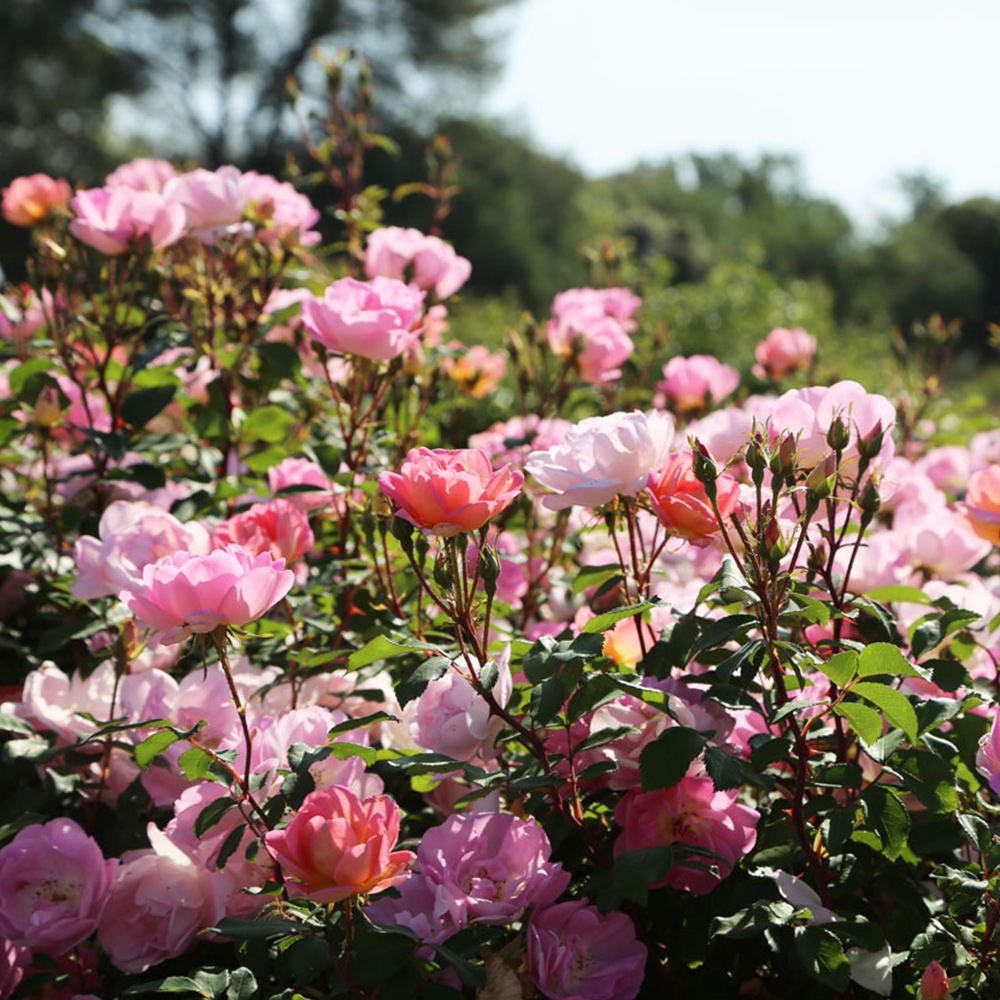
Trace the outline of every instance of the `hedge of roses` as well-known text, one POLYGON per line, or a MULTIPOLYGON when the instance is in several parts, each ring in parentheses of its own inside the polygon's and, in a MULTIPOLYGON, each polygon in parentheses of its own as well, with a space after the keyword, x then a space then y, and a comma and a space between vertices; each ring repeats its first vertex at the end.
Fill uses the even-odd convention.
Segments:
MULTIPOLYGON (((4 189, 3 216, 34 233, 29 283, 2 295, 0 394, 0 642, 5 660, 0 858, 0 998, 180 995, 247 1000, 335 997, 516 998, 991 996, 998 990, 1000 728, 994 707, 1000 686, 1000 431, 975 413, 960 422, 935 395, 938 368, 891 400, 849 380, 816 381, 818 344, 803 330, 762 331, 752 373, 712 357, 658 355, 635 288, 572 288, 555 297, 550 317, 511 332, 507 353, 449 337, 447 300, 461 291, 472 266, 437 236, 363 220, 336 253, 321 249, 311 200, 288 182, 231 168, 179 172, 164 161, 133 160, 92 190, 36 175, 4 189)), ((325 176, 362 204, 328 154, 325 176)))

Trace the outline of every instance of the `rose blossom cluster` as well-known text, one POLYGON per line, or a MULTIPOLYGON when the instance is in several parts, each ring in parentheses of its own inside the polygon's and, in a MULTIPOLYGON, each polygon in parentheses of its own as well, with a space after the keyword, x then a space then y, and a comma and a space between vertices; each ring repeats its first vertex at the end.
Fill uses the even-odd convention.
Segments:
POLYGON ((642 301, 625 288, 594 289, 580 288, 562 292, 554 298, 551 317, 547 327, 548 343, 553 355, 574 362, 583 381, 598 385, 610 382, 622 376, 621 366, 634 352, 634 344, 629 334, 636 326, 633 316, 642 301))

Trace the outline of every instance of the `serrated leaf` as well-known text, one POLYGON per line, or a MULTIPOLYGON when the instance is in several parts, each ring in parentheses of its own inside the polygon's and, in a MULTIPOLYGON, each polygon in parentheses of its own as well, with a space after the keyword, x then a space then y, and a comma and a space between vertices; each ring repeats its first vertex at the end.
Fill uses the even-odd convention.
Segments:
POLYGON ((831 931, 821 926, 795 927, 794 936, 795 950, 808 973, 824 986, 839 993, 847 988, 850 981, 850 963, 843 949, 842 943, 831 931))
POLYGON ((273 444, 287 439, 290 431, 295 422, 295 417, 285 409, 276 405, 267 405, 253 410, 240 427, 240 436, 246 441, 260 440, 273 444))
MULTIPOLYGON (((874 843, 868 841, 876 850, 880 850, 890 861, 895 860, 907 849, 907 841, 910 825, 909 813, 894 792, 881 785, 870 785, 859 798, 865 809, 865 825, 876 838, 874 843)), ((851 838, 864 843, 863 830, 856 830, 851 838)))
POLYGON ((847 650, 836 653, 825 660, 816 663, 816 668, 839 687, 845 687, 857 674, 859 658, 858 654, 852 650, 847 650))
POLYGON ((681 781, 691 764, 703 750, 708 740, 700 733, 687 727, 674 726, 665 730, 658 738, 643 749, 640 755, 640 772, 643 792, 672 787, 681 781))
POLYGON ((141 742, 135 747, 134 754, 136 762, 142 770, 147 770, 154 758, 163 752, 180 738, 176 732, 169 730, 162 730, 152 734, 141 742))
POLYGON ((222 844, 216 859, 216 868, 221 871, 228 860, 237 849, 242 841, 243 835, 247 828, 246 823, 242 823, 229 832, 222 844))
POLYGON ((597 587, 617 576, 621 577, 621 569, 618 564, 610 565, 588 566, 581 569, 574 580, 572 586, 573 593, 577 594, 592 587, 597 587))
POLYGON ((640 731, 628 725, 619 727, 601 729, 584 738, 572 749, 573 755, 589 750, 601 747, 630 735, 637 735, 640 731))
POLYGON ((366 766, 370 766, 376 762, 378 753, 377 748, 345 742, 336 741, 329 745, 330 756, 340 760, 345 760, 354 757, 359 757, 365 762, 366 766))
POLYGON ((229 973, 230 977, 225 1000, 250 1000, 259 988, 255 977, 251 970, 245 967, 241 967, 229 973))
POLYGON ((351 653, 348 659, 348 669, 355 670, 375 662, 414 652, 439 652, 436 646, 415 642, 394 640, 385 635, 378 635, 367 643, 364 647, 351 653))
POLYGON ((757 617, 749 614, 738 614, 725 617, 716 621, 707 627, 693 644, 690 651, 692 657, 701 651, 723 645, 731 639, 739 632, 757 623, 757 617))
POLYGON ((202 810, 196 818, 193 827, 195 835, 200 838, 207 832, 215 827, 226 813, 237 804, 234 800, 224 794, 211 802, 202 810))
POLYGON ((650 608, 658 606, 657 602, 644 602, 637 605, 615 609, 596 616, 585 623, 580 634, 596 634, 606 631, 622 620, 633 617, 650 608))
POLYGON ((955 770, 949 763, 930 751, 921 749, 902 749, 897 751, 884 766, 901 780, 906 788, 915 795, 927 809, 936 812, 954 812, 958 807, 958 798, 955 786, 955 770))
POLYGON ((844 702, 834 708, 835 713, 846 719, 853 730, 868 745, 874 744, 882 735, 883 721, 881 715, 873 709, 862 704, 844 702))
POLYGON ((981 817, 975 814, 967 814, 959 813, 956 817, 964 835, 968 841, 982 853, 986 852, 993 843, 993 837, 990 825, 981 817))
POLYGON ((896 677, 918 677, 922 676, 905 657, 898 647, 889 643, 879 642, 870 644, 863 649, 858 659, 858 676, 862 678, 880 674, 886 674, 896 677))
POLYGON ((745 767, 743 761, 730 755, 717 746, 707 745, 704 751, 704 760, 707 773, 712 780, 715 791, 729 790, 740 786, 744 781, 746 776, 745 767))
POLYGON ((649 888, 667 877, 674 863, 674 851, 671 845, 623 851, 615 857, 612 873, 612 881, 619 895, 643 906, 647 905, 649 888))
POLYGON ((880 708, 891 724, 904 731, 911 743, 916 743, 918 734, 918 723, 915 711, 908 699, 900 692, 885 685, 867 681, 854 683, 852 692, 863 697, 880 708))

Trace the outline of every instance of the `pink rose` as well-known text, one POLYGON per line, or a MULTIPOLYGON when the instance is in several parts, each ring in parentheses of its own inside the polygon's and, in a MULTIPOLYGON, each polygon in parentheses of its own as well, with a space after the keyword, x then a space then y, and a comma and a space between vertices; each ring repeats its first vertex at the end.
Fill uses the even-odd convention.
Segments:
POLYGON ((105 178, 105 187, 124 187, 139 191, 151 191, 159 194, 166 183, 178 174, 173 166, 165 159, 137 158, 117 168, 105 178))
POLYGON ((561 443, 573 425, 568 421, 558 418, 541 418, 533 414, 522 417, 515 417, 505 422, 497 422, 485 431, 470 437, 469 442, 470 447, 484 451, 491 460, 498 459, 520 470, 532 450, 542 451, 561 443))
POLYGON ((281 182, 272 176, 249 171, 240 176, 239 187, 253 221, 261 225, 257 236, 266 243, 276 239, 295 241, 303 246, 315 245, 321 238, 321 234, 311 229, 319 220, 320 214, 306 195, 299 192, 288 182, 281 182))
POLYGON ((974 472, 970 477, 964 503, 958 506, 967 526, 977 535, 995 545, 1000 544, 1000 465, 995 465, 974 472))
POLYGON ((74 237, 104 254, 114 256, 139 249, 142 242, 147 241, 153 250, 160 250, 177 242, 184 233, 185 217, 181 208, 164 200, 162 195, 149 191, 136 191, 126 187, 108 187, 81 191, 73 198, 72 209, 75 216, 68 226, 74 237))
POLYGON ((177 176, 166 182, 163 188, 163 195, 169 202, 180 206, 184 211, 188 230, 202 238, 211 242, 216 234, 239 226, 245 218, 246 202, 241 187, 241 172, 234 166, 223 166, 213 172, 203 169, 197 169, 177 176))
POLYGON ((636 940, 634 925, 627 915, 616 910, 603 916, 597 908, 580 899, 537 910, 532 914, 527 931, 528 970, 534 984, 549 1000, 632 1000, 638 994, 644 978, 647 948, 636 940))
POLYGON ((98 929, 98 939, 114 966, 123 972, 140 973, 169 958, 182 954, 195 944, 199 933, 214 925, 225 912, 225 901, 234 888, 230 878, 218 872, 211 872, 197 863, 151 822, 146 829, 152 848, 126 852, 112 886, 110 898, 98 929))
POLYGON ((64 954, 89 937, 97 927, 108 900, 118 861, 105 859, 97 843, 71 819, 59 818, 44 824, 25 827, 0 852, 0 934, 14 944, 59 955, 64 954))
POLYGON ((618 287, 600 289, 584 288, 569 289, 556 295, 552 304, 552 317, 558 324, 573 312, 582 311, 597 312, 618 321, 624 331, 629 334, 637 326, 632 316, 641 305, 641 299, 626 288, 618 287))
POLYGON ((79 574, 69 590, 77 599, 86 600, 116 594, 120 591, 141 586, 143 567, 181 551, 197 554, 207 554, 210 548, 208 531, 198 522, 182 523, 170 514, 146 502, 118 500, 110 504, 101 516, 98 528, 100 537, 83 536, 76 541, 73 554, 79 574))
POLYGON ((758 363, 752 371, 759 378, 770 378, 779 380, 797 371, 807 369, 812 362, 817 349, 817 339, 800 328, 789 329, 775 328, 761 341, 755 346, 755 358, 758 363))
POLYGON ((312 491, 289 494, 284 498, 306 513, 329 505, 336 487, 326 476, 322 469, 318 464, 307 459, 290 457, 285 459, 278 465, 268 468, 268 484, 273 495, 288 487, 305 486, 315 487, 312 491))
POLYGON ((1000 794, 1000 710, 994 716, 990 731, 980 739, 979 749, 976 758, 977 769, 987 780, 994 792, 1000 794))
POLYGON ((400 811, 389 796, 374 796, 361 800, 346 787, 335 785, 323 790, 310 793, 285 828, 269 832, 265 838, 268 848, 281 864, 286 875, 297 881, 303 892, 319 902, 333 903, 361 893, 377 893, 401 881, 415 855, 408 851, 393 851, 399 833, 400 811))
POLYGON ((0 1000, 8 1000, 23 977, 27 966, 31 959, 31 950, 0 938, 0 1000))
POLYGON ((664 380, 657 384, 657 391, 668 407, 679 413, 702 409, 719 402, 733 392, 739 384, 739 373, 731 367, 722 363, 712 355, 695 355, 688 357, 673 357, 663 368, 664 380))
POLYGON ((476 450, 431 450, 424 447, 411 450, 398 473, 384 472, 379 475, 378 482, 383 491, 396 505, 398 515, 429 534, 450 537, 480 528, 514 501, 521 491, 524 475, 505 466, 495 471, 486 455, 476 450))
POLYGON ((673 421, 668 415, 618 412, 607 416, 586 418, 567 432, 562 443, 546 450, 531 452, 525 464, 526 471, 552 494, 543 500, 544 506, 552 510, 561 510, 573 505, 596 507, 609 502, 618 494, 634 496, 645 486, 651 472, 662 466, 673 438, 673 421))
MULTIPOLYGON (((33 289, 26 285, 17 290, 17 298, 0 296, 0 337, 21 345, 30 340, 39 329, 45 326, 56 313, 57 303, 47 288, 42 289, 41 302, 33 289)), ((61 295, 58 308, 65 311, 65 302, 61 295)))
POLYGON ((169 644, 184 641, 191 633, 207 633, 222 625, 243 625, 260 617, 287 594, 294 582, 294 574, 284 568, 284 559, 274 560, 267 552, 254 556, 238 545, 231 545, 203 556, 183 551, 143 568, 142 587, 135 592, 123 590, 119 595, 137 617, 164 634, 159 638, 162 643, 169 644))
POLYGON ((399 887, 401 900, 381 901, 370 911, 375 920, 408 925, 421 937, 440 943, 470 924, 505 925, 521 918, 527 909, 552 903, 565 889, 571 877, 558 863, 550 862, 551 845, 542 827, 535 820, 521 820, 509 814, 487 813, 459 813, 424 834, 418 850, 416 869, 399 887))
POLYGON ((267 552, 275 559, 284 559, 287 564, 294 564, 313 548, 315 541, 306 513, 287 499, 278 498, 265 503, 252 505, 249 509, 230 518, 217 527, 212 537, 212 543, 215 548, 223 548, 232 544, 241 546, 254 556, 267 552))
POLYGON ((920 994, 923 1000, 947 1000, 950 992, 950 983, 948 975, 942 965, 935 960, 930 962, 925 968, 920 981, 920 994))
POLYGON ((614 853, 677 843, 707 848, 725 860, 712 859, 709 863, 719 866, 719 876, 676 862, 666 878, 653 887, 668 885, 697 894, 706 894, 731 873, 732 866, 754 847, 760 813, 736 802, 736 793, 731 791, 714 792, 712 779, 688 775, 671 788, 645 792, 632 791, 619 801, 615 811, 615 820, 624 830, 615 843, 614 853))
POLYGON ((424 291, 433 291, 439 300, 444 300, 457 292, 471 275, 471 262, 457 255, 454 249, 436 236, 428 236, 416 229, 406 229, 398 227, 385 227, 370 233, 365 256, 365 269, 369 277, 381 276, 403 281, 410 280, 424 291))
MULTIPOLYGON (((696 544, 707 544, 710 537, 720 531, 720 526, 703 484, 695 476, 693 470, 693 452, 685 451, 671 454, 661 470, 651 474, 647 485, 651 502, 662 524, 673 534, 690 540, 696 544)), ((739 484, 730 476, 721 473, 715 481, 717 491, 716 502, 724 519, 737 509, 740 492, 739 484)))
POLYGON ((65 209, 72 196, 72 191, 68 182, 62 179, 55 179, 40 173, 16 178, 3 190, 0 211, 5 219, 13 225, 21 227, 32 227, 42 222, 55 210, 65 209))
POLYGON ((302 324, 313 339, 334 353, 355 355, 378 361, 389 361, 401 355, 419 336, 418 324, 423 304, 424 293, 392 278, 377 277, 366 283, 353 278, 341 278, 327 288, 322 299, 312 298, 305 300, 302 307, 302 324))
POLYGON ((563 358, 573 358, 583 381, 597 385, 613 381, 622 375, 621 366, 634 351, 634 343, 619 321, 594 308, 582 307, 565 312, 559 319, 550 320, 547 329, 549 347, 556 356, 563 358))

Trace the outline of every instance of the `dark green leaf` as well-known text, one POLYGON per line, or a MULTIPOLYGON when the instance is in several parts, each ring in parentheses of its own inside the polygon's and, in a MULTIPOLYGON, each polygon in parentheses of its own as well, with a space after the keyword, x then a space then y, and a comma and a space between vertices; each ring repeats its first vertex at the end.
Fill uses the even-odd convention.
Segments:
POLYGON ((224 794, 211 802, 199 813, 195 820, 193 829, 196 836, 200 838, 206 833, 217 825, 223 816, 232 808, 236 806, 236 801, 224 794))
POLYGON ((644 792, 671 787, 677 784, 685 775, 690 765, 702 751, 708 740, 700 733, 684 726, 674 726, 665 730, 658 738, 643 749, 640 756, 640 769, 642 788, 644 792))
POLYGON ((256 979, 249 968, 241 967, 230 973, 230 978, 225 1000, 250 1000, 256 994, 258 987, 256 979))
POLYGON ((741 759, 731 756, 718 746, 708 745, 704 751, 704 760, 707 773, 712 780, 715 791, 729 790, 740 786, 745 780, 745 765, 741 759))
POLYGON ((137 745, 134 752, 136 762, 141 769, 147 770, 154 758, 163 752, 180 738, 178 733, 172 730, 166 729, 155 732, 137 745))
POLYGON ((177 386, 173 384, 166 384, 135 391, 127 397, 121 407, 121 416, 124 421, 134 428, 138 429, 143 427, 166 407, 173 400, 177 390, 177 386))
POLYGON ((673 846, 667 845, 620 852, 615 858, 612 873, 613 884, 621 897, 631 900, 643 906, 647 904, 649 887, 667 877, 674 861, 673 846))

